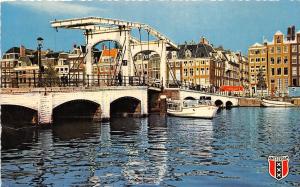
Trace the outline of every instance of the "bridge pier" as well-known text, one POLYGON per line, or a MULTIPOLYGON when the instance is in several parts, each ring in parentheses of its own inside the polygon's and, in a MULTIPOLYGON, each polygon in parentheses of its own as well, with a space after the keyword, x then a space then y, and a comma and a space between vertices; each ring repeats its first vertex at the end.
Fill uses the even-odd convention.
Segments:
POLYGON ((101 119, 103 121, 108 121, 110 118, 110 99, 107 97, 103 97, 107 99, 103 99, 101 103, 102 110, 101 119))
POLYGON ((45 93, 47 92, 40 94, 40 99, 38 105, 38 123, 41 124, 51 124, 52 122, 52 116, 53 112, 52 103, 52 93, 45 93))

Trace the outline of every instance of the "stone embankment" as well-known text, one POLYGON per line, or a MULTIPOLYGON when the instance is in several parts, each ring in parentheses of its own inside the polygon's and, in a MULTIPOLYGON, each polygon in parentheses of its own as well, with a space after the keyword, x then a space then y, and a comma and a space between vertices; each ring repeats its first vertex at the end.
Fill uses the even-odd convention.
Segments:
POLYGON ((239 106, 242 107, 257 107, 261 106, 261 100, 257 98, 239 98, 239 106))

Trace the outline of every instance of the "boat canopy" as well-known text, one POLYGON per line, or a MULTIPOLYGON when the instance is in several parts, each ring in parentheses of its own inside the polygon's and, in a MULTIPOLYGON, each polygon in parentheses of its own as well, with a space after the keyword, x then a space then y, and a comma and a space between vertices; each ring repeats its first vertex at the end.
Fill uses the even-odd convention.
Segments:
POLYGON ((220 87, 220 90, 223 91, 243 91, 244 89, 244 87, 242 86, 236 86, 224 85, 220 87))

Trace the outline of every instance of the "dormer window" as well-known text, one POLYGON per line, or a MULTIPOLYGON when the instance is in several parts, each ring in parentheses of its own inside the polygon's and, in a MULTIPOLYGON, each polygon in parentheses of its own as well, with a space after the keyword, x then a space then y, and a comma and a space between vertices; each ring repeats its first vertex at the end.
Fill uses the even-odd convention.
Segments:
POLYGON ((281 43, 281 37, 279 36, 277 36, 276 41, 277 43, 281 43))
POLYGON ((186 50, 185 52, 185 56, 186 58, 190 58, 191 56, 191 51, 190 50, 186 50))

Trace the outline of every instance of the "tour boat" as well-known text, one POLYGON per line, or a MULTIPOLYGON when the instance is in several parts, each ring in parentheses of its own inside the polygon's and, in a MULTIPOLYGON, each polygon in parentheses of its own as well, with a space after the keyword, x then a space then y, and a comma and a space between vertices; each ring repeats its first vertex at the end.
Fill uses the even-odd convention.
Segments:
POLYGON ((172 116, 181 117, 201 118, 206 119, 210 119, 214 118, 217 112, 218 108, 218 107, 211 105, 211 102, 209 101, 189 100, 180 101, 176 100, 178 101, 169 101, 168 104, 167 113, 172 116))
POLYGON ((263 105, 261 106, 270 107, 294 107, 295 105, 290 102, 281 101, 271 100, 263 99, 261 104, 263 105))

